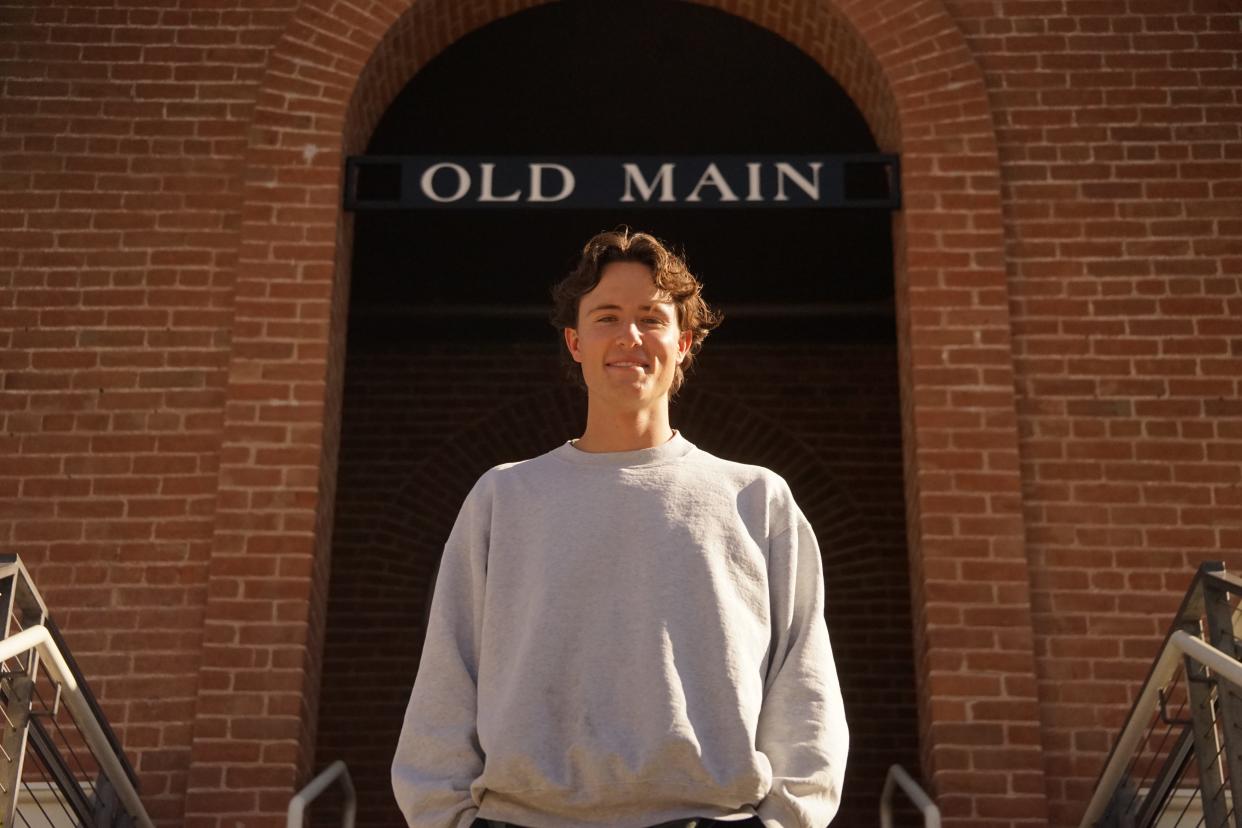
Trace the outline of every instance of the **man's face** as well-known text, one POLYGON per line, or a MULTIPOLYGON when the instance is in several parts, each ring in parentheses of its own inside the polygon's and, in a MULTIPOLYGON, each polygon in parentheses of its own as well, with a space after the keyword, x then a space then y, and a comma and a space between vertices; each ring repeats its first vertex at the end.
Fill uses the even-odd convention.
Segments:
POLYGON ((652 271, 645 265, 633 262, 615 262, 606 266, 596 287, 580 299, 577 329, 565 329, 566 343, 573 358, 580 363, 591 401, 621 410, 636 410, 666 401, 678 366, 683 361, 692 341, 692 333, 680 331, 675 306, 655 287, 652 271))

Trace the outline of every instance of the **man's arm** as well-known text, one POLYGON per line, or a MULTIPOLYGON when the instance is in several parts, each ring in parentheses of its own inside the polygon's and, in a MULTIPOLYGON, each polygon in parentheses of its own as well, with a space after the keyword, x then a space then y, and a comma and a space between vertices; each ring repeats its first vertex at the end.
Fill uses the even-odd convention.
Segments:
POLYGON ((477 684, 490 511, 476 485, 461 511, 443 553, 435 587, 420 664, 392 765, 392 783, 398 804, 410 828, 469 828, 477 812, 469 787, 483 772, 483 754, 477 738, 477 684))
POLYGON ((772 622, 772 646, 757 734, 757 748, 769 758, 773 772, 772 788, 757 810, 766 828, 825 828, 839 807, 849 740, 842 699, 824 617, 824 586, 819 547, 809 524, 799 512, 793 525, 770 541, 769 568, 772 622))

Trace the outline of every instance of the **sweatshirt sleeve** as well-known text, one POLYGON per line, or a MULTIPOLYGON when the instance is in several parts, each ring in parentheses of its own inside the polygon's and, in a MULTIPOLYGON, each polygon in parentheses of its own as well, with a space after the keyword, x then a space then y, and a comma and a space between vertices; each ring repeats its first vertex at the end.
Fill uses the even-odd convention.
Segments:
POLYGON ((392 783, 398 805, 410 828, 470 828, 478 808, 471 795, 471 784, 482 774, 484 758, 477 736, 477 680, 482 627, 490 510, 477 484, 463 506, 445 548, 436 581, 420 663, 392 765, 392 783))
POLYGON ((772 647, 757 732, 757 748, 769 758, 773 775, 771 791, 759 804, 758 814, 766 828, 825 828, 836 813, 840 803, 849 739, 841 694, 824 615, 825 593, 819 547, 810 526, 795 505, 796 523, 770 541, 769 569, 772 621, 772 647))

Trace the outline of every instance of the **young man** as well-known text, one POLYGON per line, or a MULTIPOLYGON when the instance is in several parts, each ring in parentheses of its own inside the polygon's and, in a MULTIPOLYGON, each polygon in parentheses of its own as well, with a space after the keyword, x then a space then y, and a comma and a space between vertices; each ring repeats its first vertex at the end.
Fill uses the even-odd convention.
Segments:
POLYGON ((590 240, 574 273, 556 287, 556 321, 588 392, 588 416, 583 436, 533 460, 499 466, 483 475, 465 501, 442 557, 421 662, 392 768, 396 797, 411 828, 464 828, 505 825, 541 828, 696 826, 823 828, 837 811, 849 742, 824 616, 824 587, 817 540, 782 479, 767 469, 724 461, 698 449, 669 426, 669 401, 707 333, 718 322, 684 263, 650 235, 610 231, 590 240))

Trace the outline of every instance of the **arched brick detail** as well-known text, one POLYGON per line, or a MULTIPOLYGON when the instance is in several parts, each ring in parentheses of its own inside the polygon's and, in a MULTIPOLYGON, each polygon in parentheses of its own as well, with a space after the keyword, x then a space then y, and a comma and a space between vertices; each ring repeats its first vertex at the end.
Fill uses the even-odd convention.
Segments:
MULTIPOLYGON (((249 133, 218 499, 185 825, 279 825, 289 794, 306 776, 313 753, 327 566, 332 520, 351 222, 339 209, 342 156, 360 150, 384 107, 419 67, 454 40, 478 26, 534 3, 385 0, 305 0, 269 59, 249 133)), ((950 825, 1013 825, 1046 819, 1027 571, 1024 552, 1011 348, 997 151, 982 77, 942 0, 847 0, 788 2, 708 2, 775 31, 819 61, 858 103, 883 148, 902 152, 906 208, 894 219, 907 504, 924 770, 950 825)))

